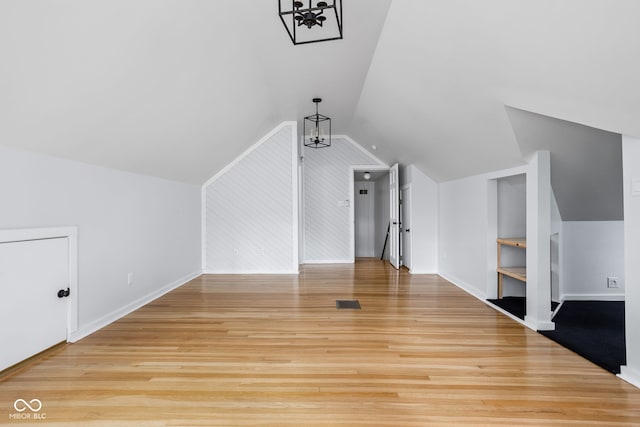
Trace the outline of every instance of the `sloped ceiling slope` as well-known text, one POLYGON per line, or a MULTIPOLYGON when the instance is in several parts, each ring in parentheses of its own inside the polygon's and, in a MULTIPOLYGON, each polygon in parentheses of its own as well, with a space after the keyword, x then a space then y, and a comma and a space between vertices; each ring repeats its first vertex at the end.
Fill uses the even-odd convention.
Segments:
POLYGON ((551 161, 551 182, 561 216, 564 221, 586 221, 623 220, 622 140, 621 135, 570 122, 507 107, 507 113, 509 117, 520 148, 524 156, 528 157, 538 150, 550 151, 551 161))
POLYGON ((322 96, 321 112, 333 117, 334 132, 346 134, 391 0, 346 0, 344 6, 345 40, 293 47, 280 21, 276 1, 142 0, 64 0, 2 0, 0 10, 0 143, 99 165, 198 184, 203 183, 279 123, 314 113, 313 97, 322 96))
POLYGON ((414 163, 424 172, 439 182, 515 166, 525 163, 503 106, 507 105, 621 134, 640 135, 640 26, 636 23, 640 12, 640 0, 483 0, 393 0, 349 132, 354 139, 378 147, 376 155, 386 162, 414 163))

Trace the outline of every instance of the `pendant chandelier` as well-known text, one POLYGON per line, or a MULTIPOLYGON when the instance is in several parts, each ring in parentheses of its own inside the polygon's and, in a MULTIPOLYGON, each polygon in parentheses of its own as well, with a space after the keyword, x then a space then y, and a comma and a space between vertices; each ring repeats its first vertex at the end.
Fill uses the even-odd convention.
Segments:
POLYGON ((282 22, 285 27, 290 38, 294 45, 312 43, 333 40, 342 39, 342 0, 321 1, 313 0, 279 0, 279 15, 282 22))
POLYGON ((316 105, 316 112, 314 115, 306 116, 304 119, 303 129, 304 141, 304 146, 315 148, 331 147, 331 120, 329 117, 319 114, 318 109, 318 104, 323 100, 320 98, 314 98, 313 101, 316 105))

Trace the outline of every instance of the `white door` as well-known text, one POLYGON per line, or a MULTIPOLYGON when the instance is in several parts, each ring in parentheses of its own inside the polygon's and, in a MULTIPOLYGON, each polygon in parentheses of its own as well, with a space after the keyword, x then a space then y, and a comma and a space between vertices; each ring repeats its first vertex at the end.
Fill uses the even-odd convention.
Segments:
POLYGON ((66 340, 67 318, 67 297, 57 297, 60 290, 66 290, 69 285, 68 238, 55 238, 5 243, 0 243, 0 294, 2 298, 0 314, 0 342, 2 346, 0 353, 0 370, 5 369, 30 357, 54 345, 66 340))
POLYGON ((402 256, 402 264, 411 270, 411 188, 408 187, 402 190, 402 256))
POLYGON ((354 191, 355 204, 354 205, 355 227, 355 257, 374 257, 374 187, 374 182, 368 181, 356 181, 354 191))
POLYGON ((399 200, 400 196, 399 189, 399 167, 397 163, 389 169, 390 201, 390 217, 389 240, 389 259, 391 264, 397 269, 400 267, 400 205, 399 200))

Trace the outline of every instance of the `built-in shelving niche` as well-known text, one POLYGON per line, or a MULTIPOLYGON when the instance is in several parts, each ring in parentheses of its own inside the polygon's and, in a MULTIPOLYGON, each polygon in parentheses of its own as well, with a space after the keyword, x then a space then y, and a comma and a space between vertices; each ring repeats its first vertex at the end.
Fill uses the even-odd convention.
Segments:
POLYGON ((497 299, 490 300, 495 304, 517 317, 524 319, 526 303, 526 181, 526 174, 520 174, 496 179, 497 195, 497 218, 496 237, 502 244, 497 242, 496 246, 499 250, 499 255, 496 256, 496 266, 495 283, 497 299), (498 282, 502 278, 502 298, 497 294, 498 282), (515 271, 519 274, 508 274, 509 271, 515 271), (519 244, 511 244, 511 242, 519 242, 519 244))

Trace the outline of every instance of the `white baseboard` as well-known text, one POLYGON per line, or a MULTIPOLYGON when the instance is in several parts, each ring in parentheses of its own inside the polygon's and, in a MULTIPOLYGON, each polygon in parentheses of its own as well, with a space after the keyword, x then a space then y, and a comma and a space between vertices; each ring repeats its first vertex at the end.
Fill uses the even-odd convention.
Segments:
POLYGON ((302 262, 305 264, 353 264, 354 260, 337 259, 331 260, 319 260, 307 259, 302 262))
POLYGON ((469 294, 482 301, 486 303, 486 295, 482 294, 467 283, 459 279, 449 275, 446 273, 439 272, 437 274, 446 280, 469 294))
POLYGON ((625 294, 563 294, 559 297, 561 301, 625 301, 625 294))
POLYGON ((422 275, 435 275, 439 273, 437 271, 427 270, 413 269, 409 269, 409 273, 413 275, 419 274, 422 275))
POLYGON ((639 389, 640 387, 640 372, 625 365, 621 366, 621 373, 616 376, 620 378, 639 389))
POLYGON ((541 321, 530 316, 525 315, 524 323, 531 329, 535 331, 551 331, 555 330, 555 323, 552 321, 541 321))
POLYGON ((204 274, 219 275, 298 275, 300 271, 296 270, 267 270, 263 271, 249 270, 224 270, 208 269, 204 269, 202 273, 204 274))
POLYGON ((89 323, 70 333, 68 340, 70 342, 76 342, 86 337, 136 310, 158 298, 175 289, 200 276, 202 272, 198 270, 171 283, 151 293, 136 300, 125 306, 89 323))

